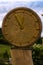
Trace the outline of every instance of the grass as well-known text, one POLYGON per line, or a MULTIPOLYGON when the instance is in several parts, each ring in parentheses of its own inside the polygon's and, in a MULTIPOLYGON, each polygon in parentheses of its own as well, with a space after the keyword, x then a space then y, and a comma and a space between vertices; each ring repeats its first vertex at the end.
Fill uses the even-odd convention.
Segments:
POLYGON ((8 53, 10 52, 10 47, 6 45, 2 44, 0 44, 0 53, 4 53, 7 49, 8 53))
MULTIPOLYGON (((0 44, 0 59, 4 60, 3 59, 5 60, 5 58, 3 58, 4 53, 7 51, 10 58, 10 46, 2 44, 0 44)), ((1 61, 3 62, 0 62, 0 65, 9 65, 7 61, 7 64, 4 63, 6 62, 1 61)))

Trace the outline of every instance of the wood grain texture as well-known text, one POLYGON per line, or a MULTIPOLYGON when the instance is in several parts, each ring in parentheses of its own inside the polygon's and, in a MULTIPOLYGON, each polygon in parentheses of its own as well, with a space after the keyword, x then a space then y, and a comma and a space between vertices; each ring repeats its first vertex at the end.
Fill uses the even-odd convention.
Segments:
POLYGON ((30 50, 23 50, 15 49, 11 49, 11 53, 12 61, 12 65, 33 65, 32 55, 32 51, 30 50))
POLYGON ((4 17, 2 27, 2 32, 5 38, 8 42, 11 42, 9 43, 18 47, 22 47, 31 46, 37 41, 40 36, 42 28, 42 25, 41 20, 37 14, 37 13, 32 10, 28 8, 22 7, 18 7, 20 8, 14 8, 13 10, 9 11, 7 15, 4 17))

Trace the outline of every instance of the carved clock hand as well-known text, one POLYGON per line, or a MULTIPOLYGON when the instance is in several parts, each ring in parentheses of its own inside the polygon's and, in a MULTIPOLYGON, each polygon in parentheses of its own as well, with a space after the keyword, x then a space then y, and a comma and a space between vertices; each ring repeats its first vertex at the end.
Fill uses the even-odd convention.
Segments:
POLYGON ((15 17, 19 26, 20 26, 20 29, 23 30, 24 29, 23 25, 22 25, 20 20, 16 14, 15 13, 15 17))

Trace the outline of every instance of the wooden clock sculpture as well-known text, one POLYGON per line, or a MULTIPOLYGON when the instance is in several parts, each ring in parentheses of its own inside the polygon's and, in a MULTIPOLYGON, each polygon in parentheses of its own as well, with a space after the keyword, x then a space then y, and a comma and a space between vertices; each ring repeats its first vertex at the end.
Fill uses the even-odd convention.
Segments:
POLYGON ((11 50, 12 64, 13 65, 33 65, 32 59, 32 55, 30 54, 32 54, 30 49, 29 51, 29 47, 33 45, 38 39, 40 36, 42 27, 40 17, 32 10, 28 8, 22 7, 18 8, 16 8, 10 11, 4 18, 2 26, 2 31, 4 36, 7 41, 8 41, 14 46, 11 50))

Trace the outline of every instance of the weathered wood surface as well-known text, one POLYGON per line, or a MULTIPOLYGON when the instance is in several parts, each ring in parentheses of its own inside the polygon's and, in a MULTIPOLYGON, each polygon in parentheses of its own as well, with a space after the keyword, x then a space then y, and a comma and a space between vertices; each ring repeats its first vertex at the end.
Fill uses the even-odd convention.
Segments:
POLYGON ((12 61, 12 65, 33 65, 32 55, 32 51, 30 50, 25 50, 15 49, 11 49, 11 53, 12 61))

